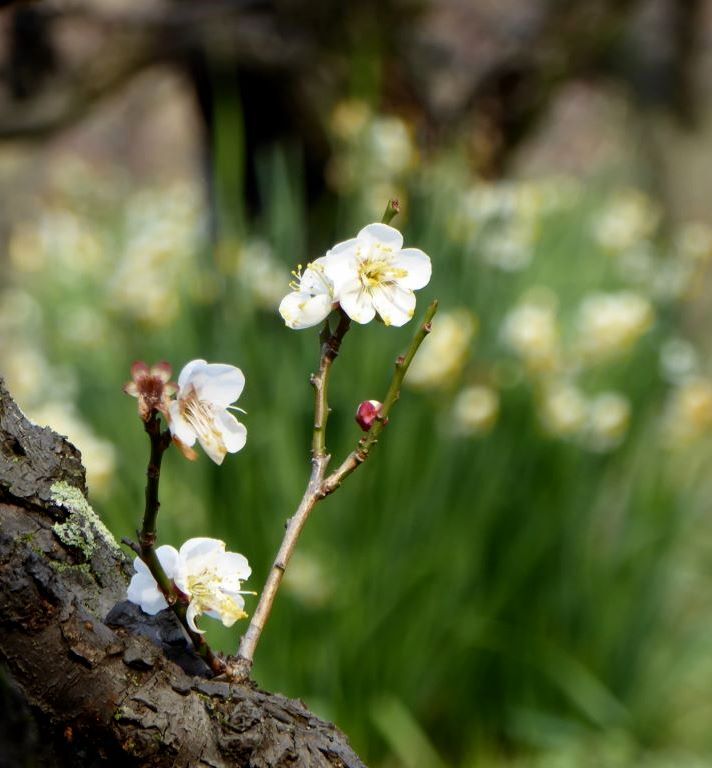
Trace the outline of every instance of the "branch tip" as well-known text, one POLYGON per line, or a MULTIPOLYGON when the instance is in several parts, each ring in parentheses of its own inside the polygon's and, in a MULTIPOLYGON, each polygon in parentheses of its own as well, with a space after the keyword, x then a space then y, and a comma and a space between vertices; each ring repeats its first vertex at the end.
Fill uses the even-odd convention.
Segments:
POLYGON ((394 198, 388 201, 386 208, 382 217, 382 223, 389 225, 392 220, 400 211, 400 204, 398 200, 394 198))
POLYGON ((139 545, 135 542, 127 537, 122 537, 121 542, 123 544, 132 550, 137 556, 141 557, 141 549, 139 545))

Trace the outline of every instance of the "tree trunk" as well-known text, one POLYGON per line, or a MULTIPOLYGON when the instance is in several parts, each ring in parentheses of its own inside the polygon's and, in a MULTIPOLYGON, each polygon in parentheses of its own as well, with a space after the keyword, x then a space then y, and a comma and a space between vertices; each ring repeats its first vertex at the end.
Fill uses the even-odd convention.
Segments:
POLYGON ((125 600, 129 561, 86 501, 85 477, 79 452, 63 438, 28 421, 13 402, 0 379, 0 663, 0 766, 96 766, 110 764, 129 766, 291 766, 364 766, 339 730, 313 716, 302 703, 246 686, 210 679, 204 664, 189 648, 181 628, 169 610, 150 618, 125 600))

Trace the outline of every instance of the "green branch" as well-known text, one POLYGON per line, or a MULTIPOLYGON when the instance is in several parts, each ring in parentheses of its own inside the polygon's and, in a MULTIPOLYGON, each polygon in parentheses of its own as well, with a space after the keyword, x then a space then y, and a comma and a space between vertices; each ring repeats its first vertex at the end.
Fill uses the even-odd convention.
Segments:
POLYGON ((420 346, 426 337, 430 333, 432 320, 437 311, 438 303, 435 299, 429 306, 420 325, 405 354, 397 358, 394 371, 389 388, 377 417, 370 429, 359 441, 357 448, 351 452, 341 465, 323 481, 321 491, 323 497, 328 496, 338 488, 346 477, 356 470, 368 457, 371 450, 378 441, 380 435, 388 419, 390 412, 400 396, 400 391, 407 371, 420 346))
POLYGON ((331 367, 339 353, 342 341, 350 326, 350 317, 339 307, 340 319, 334 332, 330 334, 328 319, 320 336, 321 346, 321 352, 319 372, 311 377, 310 381, 315 391, 315 411, 312 444, 312 457, 316 458, 326 456, 326 426, 330 409, 328 405, 328 384, 331 367))

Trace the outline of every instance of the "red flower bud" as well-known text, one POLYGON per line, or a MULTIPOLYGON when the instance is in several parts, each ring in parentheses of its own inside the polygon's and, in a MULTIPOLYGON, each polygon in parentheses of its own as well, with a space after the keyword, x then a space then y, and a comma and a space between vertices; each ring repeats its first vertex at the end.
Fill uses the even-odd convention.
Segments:
POLYGON ((382 406, 381 402, 374 400, 364 401, 358 406, 355 417, 356 421, 363 431, 369 431, 381 412, 382 406))

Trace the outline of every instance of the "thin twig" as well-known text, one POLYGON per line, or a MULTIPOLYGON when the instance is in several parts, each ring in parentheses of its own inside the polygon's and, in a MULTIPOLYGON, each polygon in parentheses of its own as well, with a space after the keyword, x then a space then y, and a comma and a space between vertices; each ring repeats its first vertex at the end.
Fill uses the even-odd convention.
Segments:
POLYGON ((388 419, 389 414, 399 397, 403 381, 410 365, 422 342, 430 332, 432 320, 438 308, 438 303, 435 299, 429 306, 419 328, 411 342, 406 354, 397 358, 395 364, 395 368, 389 388, 378 416, 369 430, 359 441, 357 448, 349 454, 339 467, 335 470, 323 481, 321 491, 323 497, 330 495, 339 487, 345 478, 358 468, 368 457, 370 451, 376 443, 388 419))
POLYGON ((151 449, 146 473, 147 477, 145 495, 145 507, 141 530, 139 532, 139 539, 140 557, 145 562, 169 605, 173 605, 178 597, 177 591, 172 581, 166 574, 155 552, 156 530, 157 519, 160 503, 158 496, 162 458, 165 451, 170 444, 170 434, 162 433, 158 412, 154 410, 144 424, 146 433, 149 437, 151 449))
POLYGON ((312 443, 312 458, 326 456, 326 425, 329 413, 328 400, 328 384, 331 367, 339 352, 344 337, 350 326, 350 319, 343 310, 339 308, 340 314, 339 324, 333 334, 328 331, 328 319, 320 338, 322 343, 319 372, 311 377, 310 381, 315 391, 315 413, 312 443))
POLYGON ((138 543, 132 540, 127 537, 122 537, 121 543, 130 548, 137 556, 141 557, 141 549, 138 543))
POLYGON ((271 612, 274 601, 288 563, 295 548, 300 534, 313 508, 319 499, 321 484, 329 458, 328 454, 312 457, 312 469, 308 485, 297 510, 288 522, 284 537, 261 594, 258 604, 247 629, 241 640, 235 665, 229 672, 232 678, 240 680, 248 678, 252 667, 255 649, 271 612))
POLYGON ((157 411, 153 410, 145 424, 145 429, 150 439, 151 449, 147 472, 144 515, 141 529, 139 533, 139 542, 136 548, 140 558, 144 561, 169 605, 173 610, 193 643, 196 651, 206 662, 215 674, 221 674, 225 669, 225 663, 213 653, 203 635, 192 630, 187 621, 187 608, 189 600, 178 590, 173 582, 166 574, 155 551, 157 518, 160 505, 158 494, 159 489, 161 466, 163 455, 171 443, 170 431, 166 430, 162 432, 157 411))
POLYGON ((357 449, 350 454, 340 467, 325 479, 325 474, 330 458, 326 451, 324 430, 328 413, 327 392, 328 375, 331 364, 338 353, 343 336, 348 329, 348 319, 343 311, 340 323, 336 330, 328 339, 322 338, 322 354, 319 372, 311 380, 316 392, 312 463, 312 469, 308 485, 296 512, 288 522, 285 534, 250 623, 241 640, 236 661, 227 671, 230 677, 237 680, 248 679, 252 667, 254 653, 269 616, 287 565, 293 553, 302 530, 314 506, 331 493, 367 458, 386 422, 390 411, 399 397, 401 385, 412 360, 425 337, 430 332, 431 322, 437 310, 437 301, 433 301, 426 312, 424 319, 405 354, 397 359, 395 369, 391 383, 378 418, 369 431, 359 442, 357 449))
POLYGON ((212 651, 203 634, 193 631, 188 624, 187 617, 187 613, 188 603, 183 600, 178 600, 172 607, 174 612, 178 618, 192 641, 197 654, 205 661, 215 675, 223 674, 226 669, 226 663, 212 651))
POLYGON ((339 353, 342 341, 350 326, 350 318, 340 309, 339 323, 333 333, 329 332, 328 320, 320 336, 321 346, 320 364, 318 373, 311 376, 310 381, 315 391, 315 412, 312 443, 312 470, 308 484, 297 511, 288 521, 284 537, 267 579, 251 621, 240 643, 236 668, 231 673, 238 678, 246 678, 249 674, 255 649, 270 613, 287 565, 303 528, 315 504, 320 499, 320 489, 330 457, 327 452, 325 433, 329 411, 328 402, 328 384, 331 367, 339 353))
POLYGON ((398 200, 394 198, 389 200, 383 215, 382 218, 382 223, 386 224, 390 224, 392 220, 400 211, 400 204, 398 200))

